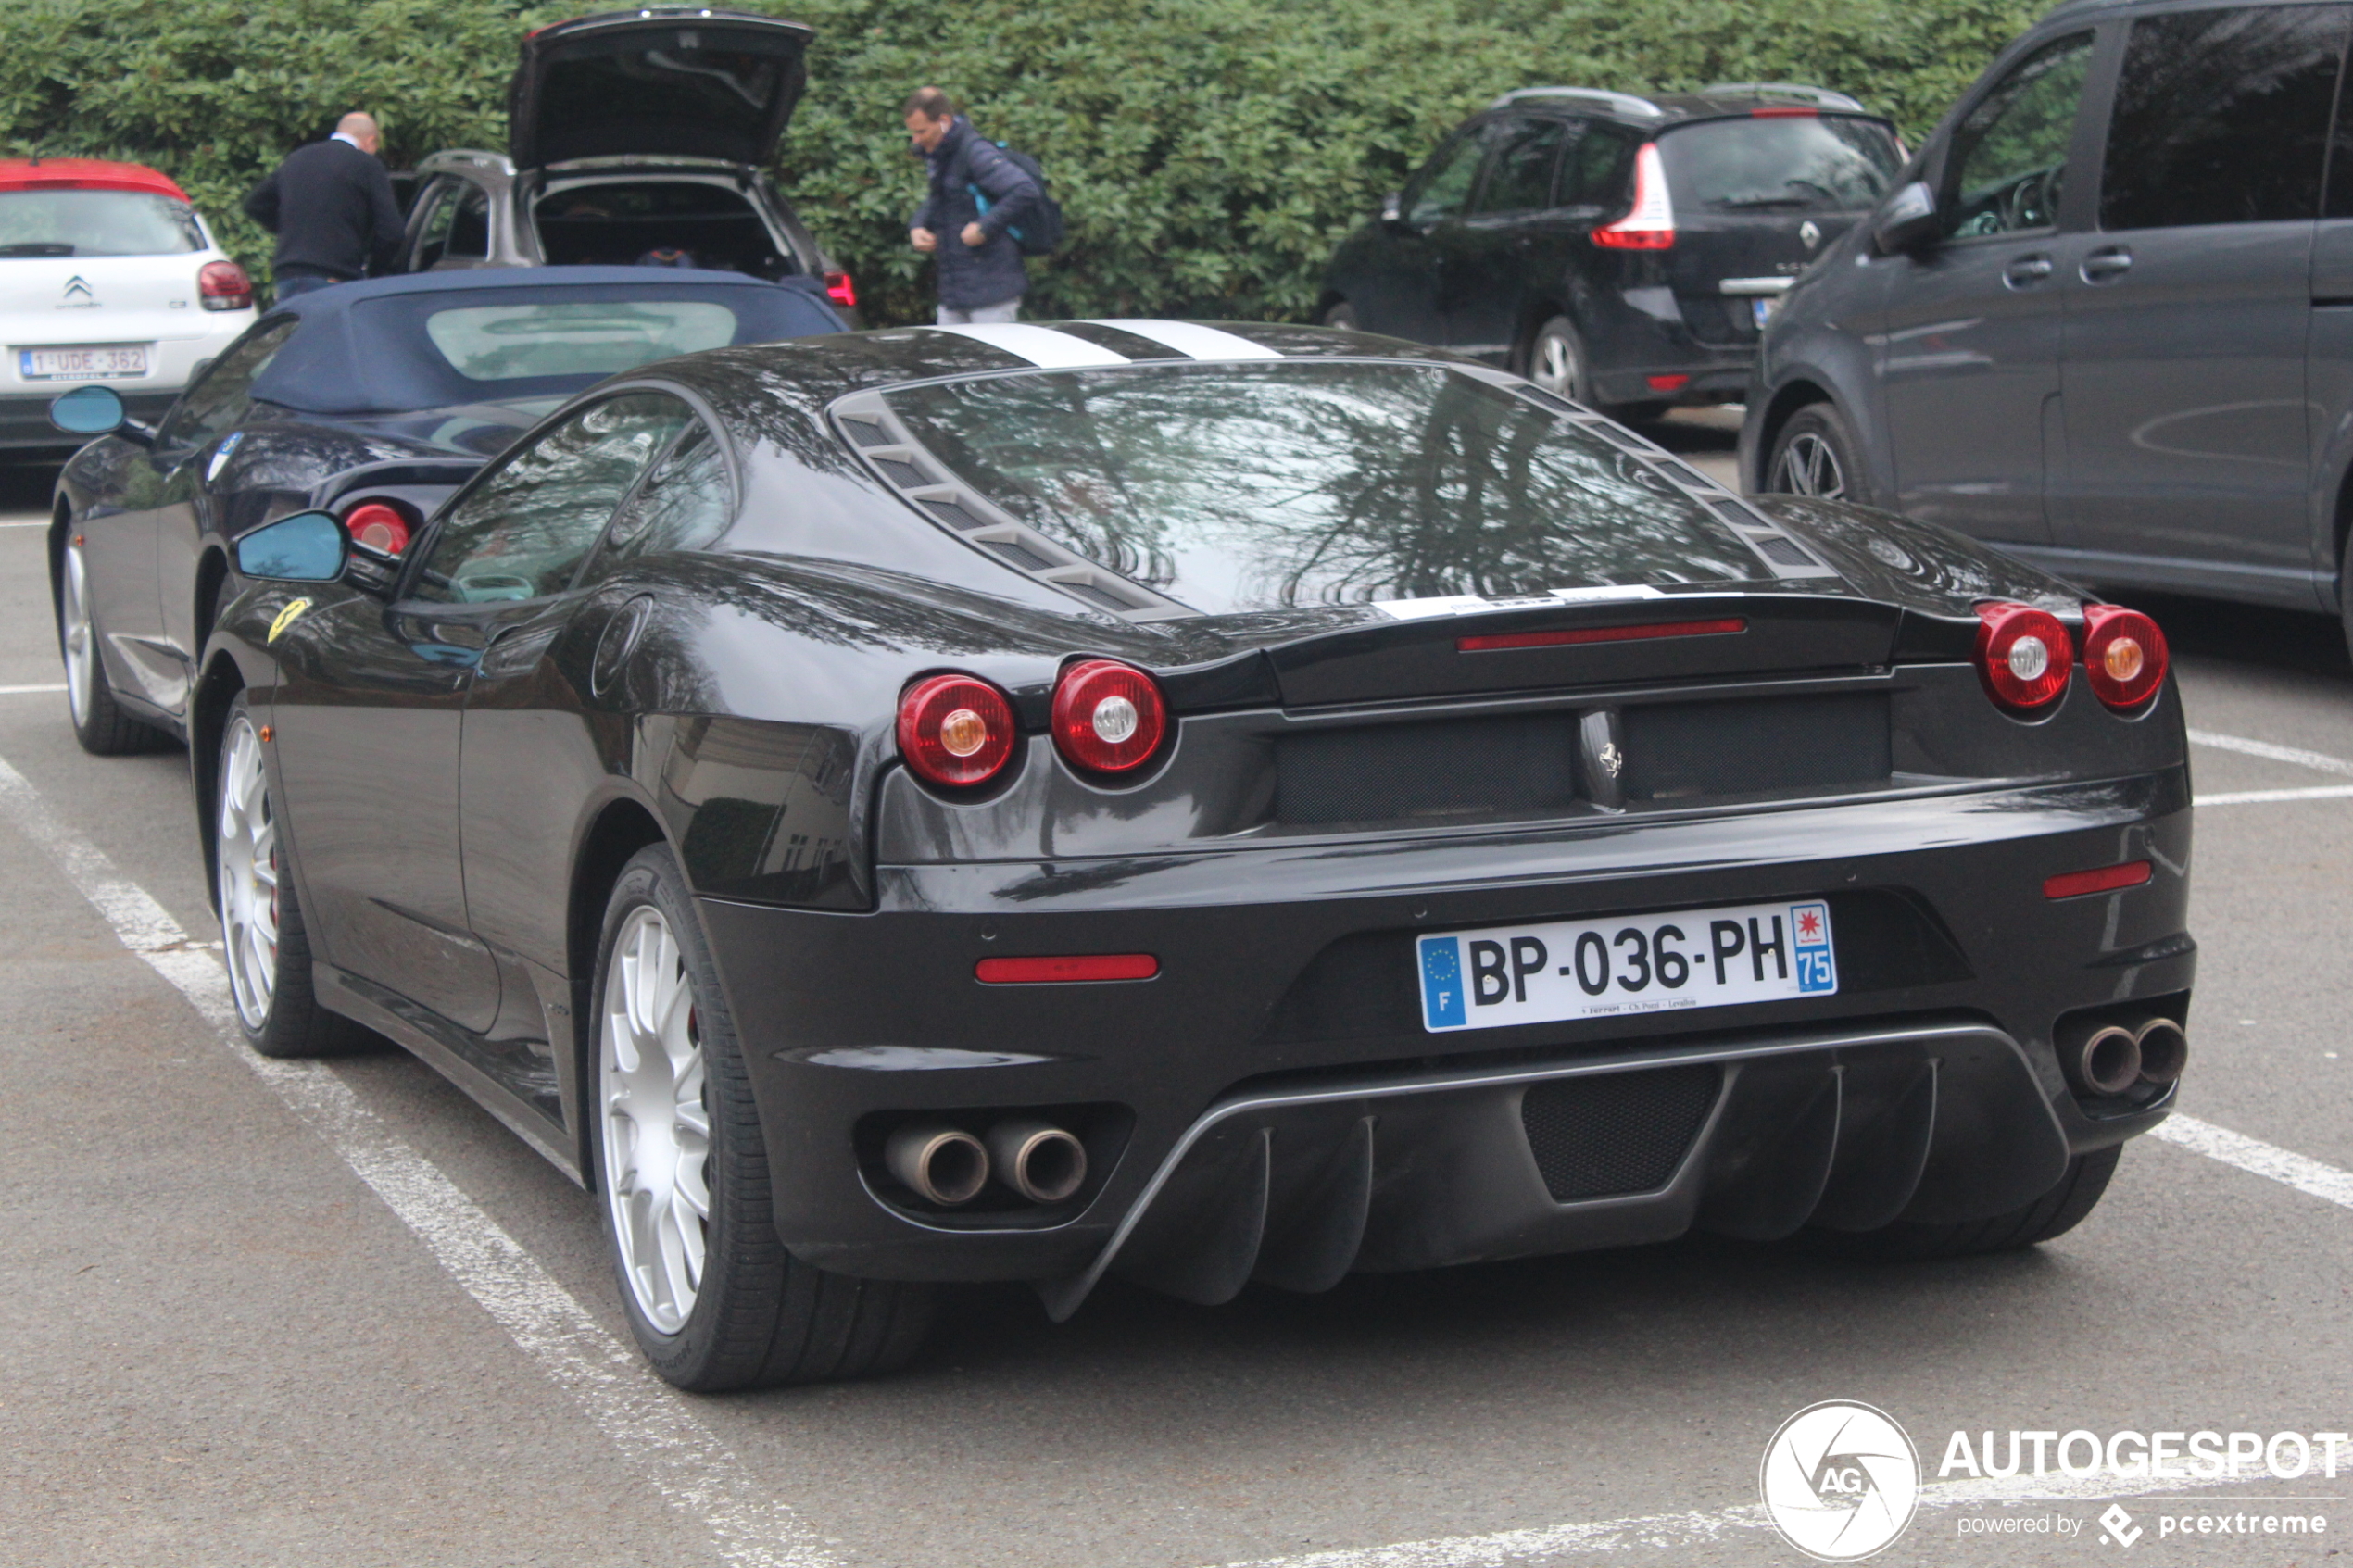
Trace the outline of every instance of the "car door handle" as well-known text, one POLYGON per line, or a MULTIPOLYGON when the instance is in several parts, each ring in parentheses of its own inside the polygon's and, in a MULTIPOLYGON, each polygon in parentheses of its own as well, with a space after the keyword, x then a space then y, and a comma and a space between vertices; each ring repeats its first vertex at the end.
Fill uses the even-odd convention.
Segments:
POLYGON ((2122 274, 2132 267, 2133 259, 2130 250, 2120 246, 2109 246, 2092 252, 2084 257, 2080 267, 2080 273, 2085 282, 2095 282, 2122 274))
POLYGON ((2004 275, 2006 283, 2013 289, 2027 287, 2050 276, 2054 270, 2054 263, 2047 255, 2033 255, 2016 258, 2007 266, 2004 275))

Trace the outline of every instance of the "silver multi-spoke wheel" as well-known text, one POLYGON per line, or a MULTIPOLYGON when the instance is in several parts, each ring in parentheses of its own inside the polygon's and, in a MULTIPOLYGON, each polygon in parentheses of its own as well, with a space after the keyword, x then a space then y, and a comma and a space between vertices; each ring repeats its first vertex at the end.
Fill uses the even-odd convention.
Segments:
POLYGON ((94 682, 99 678, 94 624, 91 612, 87 571, 81 548, 69 546, 64 553, 61 589, 62 642, 70 711, 78 726, 91 723, 94 682))
POLYGON ((1541 388, 1560 396, 1574 399, 1581 397, 1584 370, 1577 342, 1567 332, 1551 327, 1539 333, 1531 358, 1530 379, 1541 388))
POLYGON ((672 1336, 685 1329, 702 1283, 711 1200, 707 1179, 711 1124, 705 1100, 705 1068, 693 988, 679 943, 660 910, 644 905, 630 911, 614 942, 606 982, 600 1059, 604 1166, 614 1234, 623 1271, 639 1310, 658 1332, 672 1336))
POLYGON ((246 1027, 258 1032, 268 1024, 278 972, 280 934, 280 872, 277 834, 259 735, 249 717, 240 710, 232 719, 220 769, 218 834, 220 914, 234 1002, 246 1027))
POLYGON ((1836 449, 1821 435, 1810 430, 1798 433, 1786 442, 1775 462, 1768 488, 1780 493, 1833 500, 1845 498, 1846 478, 1836 449))

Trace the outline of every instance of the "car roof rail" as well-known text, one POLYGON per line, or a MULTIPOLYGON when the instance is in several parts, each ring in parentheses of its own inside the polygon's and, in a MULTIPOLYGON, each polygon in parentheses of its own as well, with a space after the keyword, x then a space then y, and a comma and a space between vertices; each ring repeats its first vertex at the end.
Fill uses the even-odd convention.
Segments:
POLYGON ((1852 96, 1826 89, 1802 84, 1784 82, 1722 82, 1699 89, 1700 96, 1742 95, 1793 98, 1825 108, 1862 112, 1865 107, 1852 96))
POLYGON ((1642 119, 1664 119, 1667 112, 1650 100, 1632 94, 1600 89, 1568 86, 1537 86, 1504 93, 1489 106, 1490 109, 1498 109, 1528 98, 1569 98, 1596 102, 1621 114, 1642 119))
POLYGON ((475 169, 512 178, 517 172, 510 158, 504 154, 475 149, 456 148, 438 151, 421 160, 415 172, 421 175, 439 172, 475 169))

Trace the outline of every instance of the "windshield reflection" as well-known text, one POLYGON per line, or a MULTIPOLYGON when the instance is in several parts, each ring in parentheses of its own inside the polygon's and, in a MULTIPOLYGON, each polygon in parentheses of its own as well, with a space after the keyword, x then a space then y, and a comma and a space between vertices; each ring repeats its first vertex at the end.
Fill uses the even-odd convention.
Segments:
POLYGON ((1730 531, 1635 457, 1500 388, 1440 367, 1325 362, 1272 366, 1164 366, 984 379, 899 390, 888 400, 912 434, 960 478, 1014 517, 1096 563, 1207 613, 1466 594, 1498 596, 1608 584, 1755 580, 1765 571, 1730 531))

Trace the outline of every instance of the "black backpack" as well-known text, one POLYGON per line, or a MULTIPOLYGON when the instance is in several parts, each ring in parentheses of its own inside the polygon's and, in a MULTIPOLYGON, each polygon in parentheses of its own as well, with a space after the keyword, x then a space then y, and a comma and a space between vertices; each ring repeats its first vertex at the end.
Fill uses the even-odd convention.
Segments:
MULTIPOLYGON (((1031 157, 1000 142, 994 143, 1009 162, 1033 181, 1040 195, 1034 214, 1020 226, 1009 226, 1006 231, 1025 256, 1049 256, 1060 247, 1066 237, 1066 226, 1062 206, 1051 196, 1050 183, 1040 165, 1031 157)), ((968 186, 979 212, 985 215, 991 204, 976 184, 968 186)))

